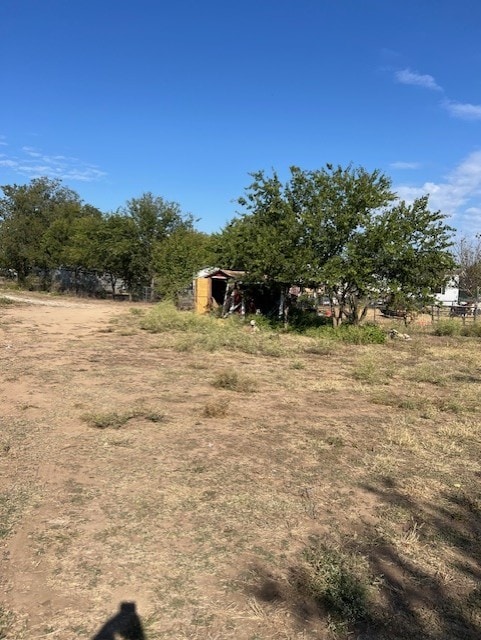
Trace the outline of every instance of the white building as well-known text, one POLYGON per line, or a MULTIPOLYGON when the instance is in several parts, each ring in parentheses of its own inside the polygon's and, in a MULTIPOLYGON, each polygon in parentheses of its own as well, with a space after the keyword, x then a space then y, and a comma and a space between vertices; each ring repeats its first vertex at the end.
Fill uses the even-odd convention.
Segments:
POLYGON ((435 297, 436 303, 445 306, 451 306, 459 304, 459 275, 453 275, 440 289, 435 292, 435 297))

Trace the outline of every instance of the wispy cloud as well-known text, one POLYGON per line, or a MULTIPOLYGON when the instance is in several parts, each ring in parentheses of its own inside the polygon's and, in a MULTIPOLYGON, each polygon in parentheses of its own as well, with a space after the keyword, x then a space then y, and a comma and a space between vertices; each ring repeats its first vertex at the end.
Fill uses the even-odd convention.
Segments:
POLYGON ((8 143, 6 141, 6 136, 2 135, 0 135, 0 146, 8 146, 8 143))
POLYGON ((60 155, 49 155, 34 147, 24 146, 18 154, 6 156, 4 153, 0 157, 0 167, 4 167, 16 173, 27 177, 31 179, 45 176, 51 178, 56 178, 68 181, 93 182, 103 179, 107 174, 95 165, 87 163, 77 158, 60 155))
POLYGON ((407 170, 414 170, 420 168, 421 164, 418 162, 395 161, 390 164, 390 168, 396 169, 407 170))
POLYGON ((481 105, 475 105, 468 103, 461 103, 454 101, 447 100, 443 102, 444 108, 449 112, 451 116, 462 119, 471 120, 481 120, 481 105))
POLYGON ((42 154, 31 147, 24 146, 23 148, 22 146, 22 151, 26 153, 28 156, 33 157, 40 157, 43 155, 42 154))
POLYGON ((433 76, 426 74, 419 74, 408 69, 406 69, 395 72, 396 81, 402 84, 418 86, 431 90, 438 91, 443 91, 442 87, 437 84, 433 76))
POLYGON ((429 194, 430 209, 439 210, 452 218, 452 224, 463 233, 481 232, 481 151, 476 151, 468 155, 464 160, 445 176, 444 180, 439 182, 425 182, 422 186, 401 185, 395 188, 401 199, 411 202, 416 198, 429 194))
MULTIPOLYGON (((481 105, 467 103, 463 103, 446 98, 440 104, 452 117, 467 120, 481 120, 481 105)), ((436 81, 433 76, 426 74, 418 74, 408 69, 404 69, 395 72, 395 78, 398 83, 423 87, 429 90, 444 92, 444 90, 436 81)))

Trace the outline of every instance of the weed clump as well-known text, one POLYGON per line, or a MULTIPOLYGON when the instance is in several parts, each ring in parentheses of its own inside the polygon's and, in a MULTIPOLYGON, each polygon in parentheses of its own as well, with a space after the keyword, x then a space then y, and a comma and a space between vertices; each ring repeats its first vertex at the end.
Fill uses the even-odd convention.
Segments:
POLYGON ((294 580, 297 590, 302 594, 312 599, 319 608, 342 623, 351 624, 367 620, 369 616, 369 608, 372 595, 372 588, 375 582, 370 572, 368 561, 362 555, 329 547, 317 539, 303 551, 303 567, 294 580))
POLYGON ((144 317, 140 321, 141 328, 152 333, 169 333, 171 342, 174 349, 182 353, 200 351, 215 352, 226 349, 232 351, 275 357, 283 356, 286 351, 281 343, 279 334, 270 328, 268 323, 256 318, 256 325, 261 330, 255 333, 250 331, 245 319, 235 316, 223 319, 209 316, 202 316, 190 311, 178 311, 172 303, 162 301, 144 317))
POLYGON ((438 321, 432 333, 437 336, 457 336, 477 338, 481 337, 481 322, 471 322, 464 324, 458 319, 447 319, 438 321))
POLYGON ((10 306, 15 304, 15 301, 3 296, 0 296, 0 306, 10 306))
POLYGON ((82 416, 83 420, 93 427, 100 429, 119 429, 127 424, 131 420, 137 418, 142 418, 151 422, 157 423, 164 422, 165 416, 161 413, 154 411, 135 409, 134 410, 128 411, 122 413, 118 412, 109 412, 89 413, 82 416))
POLYGON ((255 381, 253 379, 240 375, 235 371, 225 371, 218 374, 212 382, 212 384, 215 388, 239 392, 249 393, 255 391, 257 386, 255 381))
POLYGON ((214 400, 207 403, 204 407, 203 412, 203 416, 207 418, 217 418, 226 417, 228 410, 228 403, 224 401, 220 400, 214 400))
POLYGON ((390 379, 394 376, 394 368, 375 358, 368 356, 360 359, 353 371, 353 378, 361 382, 368 384, 388 384, 390 379))
POLYGON ((13 624, 14 618, 12 611, 6 609, 0 604, 0 639, 7 638, 13 624))
POLYGON ((215 323, 209 316, 202 316, 190 311, 179 311, 172 302, 167 301, 157 304, 141 321, 141 328, 152 333, 158 333, 174 331, 193 331, 196 333, 205 334, 212 330, 215 323))
POLYGON ((83 418, 89 425, 99 429, 108 429, 106 428, 118 429, 123 426, 133 417, 132 414, 128 413, 106 412, 108 413, 102 413, 86 414, 83 418))

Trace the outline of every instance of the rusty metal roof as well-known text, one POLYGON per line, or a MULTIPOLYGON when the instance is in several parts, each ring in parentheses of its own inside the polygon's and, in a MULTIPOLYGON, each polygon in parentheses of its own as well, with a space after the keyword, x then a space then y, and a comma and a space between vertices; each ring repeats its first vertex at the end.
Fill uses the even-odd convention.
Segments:
POLYGON ((225 269, 215 268, 210 269, 205 269, 198 273, 196 277, 204 278, 227 279, 234 279, 239 278, 245 275, 244 271, 231 270, 225 269))

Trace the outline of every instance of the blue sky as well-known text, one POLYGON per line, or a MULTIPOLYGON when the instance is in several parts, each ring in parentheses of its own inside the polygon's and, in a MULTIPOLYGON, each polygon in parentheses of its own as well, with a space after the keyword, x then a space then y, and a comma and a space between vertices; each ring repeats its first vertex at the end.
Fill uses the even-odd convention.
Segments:
POLYGON ((430 192, 432 209, 442 209, 462 236, 481 232, 481 1, 471 0, 137 0, 2 0, 0 7, 0 184, 23 184, 40 175, 59 177, 86 201, 106 212, 115 210, 131 198, 148 191, 178 203, 199 220, 197 228, 209 232, 219 230, 237 212, 236 200, 250 183, 249 171, 274 169, 285 178, 291 165, 314 170, 328 163, 360 165, 389 174, 398 193, 406 200, 430 192))

